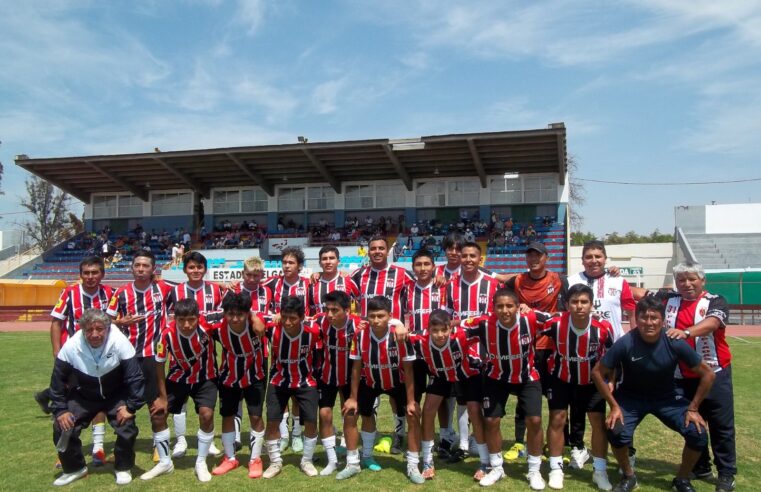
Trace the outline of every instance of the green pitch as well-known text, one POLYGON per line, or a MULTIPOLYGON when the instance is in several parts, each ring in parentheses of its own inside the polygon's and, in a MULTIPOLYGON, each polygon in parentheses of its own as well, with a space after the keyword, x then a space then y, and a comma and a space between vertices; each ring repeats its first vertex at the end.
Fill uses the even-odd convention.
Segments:
MULTIPOLYGON (((59 472, 54 469, 55 457, 50 417, 43 415, 31 395, 48 385, 52 364, 48 335, 43 333, 0 333, 0 476, 0 491, 48 490, 59 472)), ((378 473, 363 471, 359 476, 344 482, 338 482, 332 477, 307 478, 298 469, 299 457, 287 450, 284 459, 285 466, 281 475, 269 481, 248 479, 245 466, 221 477, 216 477, 208 484, 201 485, 194 477, 196 417, 191 410, 188 415, 189 452, 187 456, 175 461, 176 472, 142 484, 138 476, 152 466, 151 457, 152 438, 146 409, 138 414, 140 433, 137 444, 137 461, 128 490, 179 490, 191 488, 220 489, 247 487, 263 487, 296 490, 397 490, 413 488, 404 475, 405 466, 401 457, 378 455, 378 461, 385 469, 378 473)), ((758 426, 761 385, 756 357, 761 357, 761 338, 746 341, 731 340, 735 360, 733 364, 739 474, 737 478, 738 490, 755 490, 761 482, 761 431, 758 426)), ((683 441, 649 416, 636 434, 637 469, 642 491, 669 489, 683 441)), ((459 490, 480 488, 470 477, 478 464, 476 458, 457 465, 437 464, 437 479, 416 488, 420 490, 459 490)), ((112 465, 101 468, 90 467, 90 476, 69 486, 67 490, 115 489, 112 465)), ((508 478, 496 485, 495 489, 529 490, 524 477, 526 466, 524 461, 505 465, 508 478)), ((591 463, 583 471, 566 470, 565 491, 596 491, 591 482, 591 463)), ((389 433, 392 427, 388 406, 384 403, 379 421, 379 433, 389 433)), ((512 415, 508 415, 503 424, 505 448, 509 447, 513 432, 512 415)), ((319 445, 316 452, 318 470, 326 462, 323 450, 319 445)), ((85 450, 89 452, 91 434, 88 428, 82 434, 85 450)), ((703 482, 694 482, 699 491, 712 491, 714 486, 703 482)), ((113 433, 107 429, 106 449, 109 454, 114 439, 113 433)), ((611 462, 608 473, 614 483, 618 478, 615 467, 611 462)), ((219 436, 221 421, 218 416, 216 445, 221 448, 219 436)), ((246 464, 247 449, 238 454, 242 463, 246 464)), ((542 471, 546 479, 548 466, 545 462, 542 471)), ((244 425, 244 442, 249 434, 244 425)), ((214 459, 209 458, 210 469, 214 466, 214 459)))

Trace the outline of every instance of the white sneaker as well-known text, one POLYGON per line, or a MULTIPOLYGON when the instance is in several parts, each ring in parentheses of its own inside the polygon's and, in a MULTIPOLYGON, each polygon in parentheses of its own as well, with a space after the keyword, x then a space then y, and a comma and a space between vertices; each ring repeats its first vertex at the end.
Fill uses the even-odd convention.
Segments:
POLYGON ((505 477, 504 468, 500 466, 492 468, 479 482, 479 485, 486 487, 494 485, 498 481, 505 477))
POLYGON ((208 469, 206 462, 196 463, 195 468, 195 473, 197 477, 200 482, 208 482, 212 480, 212 476, 208 469))
POLYGON ((151 469, 142 474, 140 477, 141 480, 150 480, 164 474, 172 473, 174 469, 173 461, 169 461, 168 463, 163 463, 159 462, 151 469))
POLYGON ((613 489, 612 485, 609 480, 606 469, 599 471, 594 471, 592 478, 593 481, 597 486, 600 490, 609 491, 613 489))
POLYGON ((209 455, 217 458, 222 456, 223 452, 215 446, 214 442, 212 441, 209 448, 209 455))
POLYGON ((563 489, 563 484, 564 474, 562 469, 554 469, 549 472, 548 483, 549 487, 553 489, 563 489))
POLYGON ((571 451, 571 458, 569 466, 574 469, 582 469, 584 465, 590 458, 589 451, 585 448, 578 448, 574 447, 571 451))
POLYGON ((337 463, 335 462, 328 462, 328 464, 319 472, 320 476, 329 476, 336 472, 337 468, 337 463))
POLYGON ((275 463, 271 463, 268 467, 263 473, 262 478, 269 479, 273 478, 281 472, 282 468, 282 462, 277 462, 275 463))
POLYGON ((540 471, 531 471, 527 473, 527 478, 529 482, 530 488, 533 490, 544 490, 546 485, 540 471))
POLYGON ((311 461, 301 461, 300 465, 300 469, 301 469, 303 473, 309 477, 313 477, 318 475, 318 472, 314 465, 311 461))
POLYGON ((83 467, 83 468, 77 471, 69 473, 62 473, 53 483, 54 486, 62 486, 67 485, 87 475, 88 471, 87 467, 83 467))
POLYGON ((172 450, 172 458, 180 458, 185 456, 187 449, 187 442, 185 436, 178 436, 177 441, 174 446, 172 450))
POLYGON ((132 479, 131 471, 127 470, 123 471, 115 471, 116 483, 118 485, 126 485, 130 483, 132 479))

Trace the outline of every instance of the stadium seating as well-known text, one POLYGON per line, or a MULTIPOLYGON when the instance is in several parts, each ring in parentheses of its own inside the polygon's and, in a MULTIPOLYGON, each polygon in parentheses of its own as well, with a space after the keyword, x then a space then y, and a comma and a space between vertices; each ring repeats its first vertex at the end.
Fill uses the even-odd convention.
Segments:
MULTIPOLYGON (((532 224, 537 234, 535 240, 544 244, 548 251, 549 257, 547 268, 562 274, 566 274, 567 263, 566 236, 565 226, 561 223, 543 224, 544 217, 535 217, 532 224)), ((514 244, 502 246, 489 246, 484 267, 496 273, 520 273, 526 270, 525 250, 527 241, 524 237, 518 244, 514 244)), ((513 224, 513 233, 518 234, 523 226, 519 224, 513 224)))
POLYGON ((685 236, 691 249, 705 269, 730 269, 761 268, 761 234, 689 234, 685 236))

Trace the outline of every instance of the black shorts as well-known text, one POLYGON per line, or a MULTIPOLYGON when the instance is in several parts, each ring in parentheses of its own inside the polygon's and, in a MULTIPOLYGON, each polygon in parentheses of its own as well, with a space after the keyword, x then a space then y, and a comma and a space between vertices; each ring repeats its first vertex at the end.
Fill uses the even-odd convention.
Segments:
POLYGON ((440 396, 445 399, 451 397, 454 392, 458 405, 464 405, 472 401, 481 403, 483 399, 482 382, 482 378, 479 374, 478 376, 472 376, 466 380, 453 383, 448 381, 444 378, 438 377, 431 378, 426 389, 426 393, 440 396))
POLYGON ((190 397, 194 401, 196 413, 198 413, 200 406, 215 409, 218 391, 216 379, 213 379, 194 384, 177 383, 170 381, 165 381, 168 401, 168 412, 174 414, 178 414, 182 412, 182 408, 190 397))
POLYGON ((364 380, 360 381, 357 399, 359 413, 364 417, 369 417, 374 415, 374 403, 376 398, 382 394, 386 394, 396 402, 396 415, 400 417, 405 417, 407 401, 406 390, 405 386, 397 386, 387 391, 381 389, 368 386, 364 380))
POLYGON ((266 399, 267 407, 267 421, 277 422, 282 421, 283 415, 287 408, 288 401, 292 396, 295 400, 300 410, 300 420, 301 424, 309 422, 316 423, 318 410, 318 392, 316 387, 288 388, 268 384, 266 399))
POLYGON ((231 387, 220 385, 219 389, 220 407, 220 415, 223 417, 231 417, 237 414, 241 400, 245 400, 247 409, 249 416, 262 417, 266 387, 264 381, 256 381, 255 383, 245 388, 231 387))
POLYGON ((340 393, 344 401, 350 397, 351 391, 350 382, 342 386, 328 385, 319 380, 318 385, 318 393, 319 397, 318 406, 320 408, 334 408, 337 396, 340 393))
POLYGON ((143 397, 145 402, 149 405, 158 398, 159 394, 156 376, 156 368, 157 364, 154 357, 139 357, 138 361, 142 371, 144 379, 144 390, 143 397))
POLYGON ((518 396, 518 407, 526 417, 532 417, 541 416, 542 408, 542 389, 540 381, 533 381, 516 384, 507 383, 495 380, 485 376, 483 384, 483 412, 485 417, 497 417, 502 418, 505 414, 505 406, 509 395, 512 394, 518 396))
POLYGON ((563 381, 554 376, 550 376, 547 391, 548 405, 550 410, 567 410, 570 405, 582 414, 591 412, 596 413, 605 413, 605 400, 597 390, 595 384, 581 385, 571 384, 563 381))

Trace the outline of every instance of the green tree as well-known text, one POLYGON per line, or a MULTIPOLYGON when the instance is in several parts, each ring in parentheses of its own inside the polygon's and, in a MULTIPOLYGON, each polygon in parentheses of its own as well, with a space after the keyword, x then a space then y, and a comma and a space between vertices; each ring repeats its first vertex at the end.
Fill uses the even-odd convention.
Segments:
POLYGON ((596 240, 597 238, 593 233, 589 232, 571 232, 571 246, 581 246, 585 243, 589 241, 596 240))

